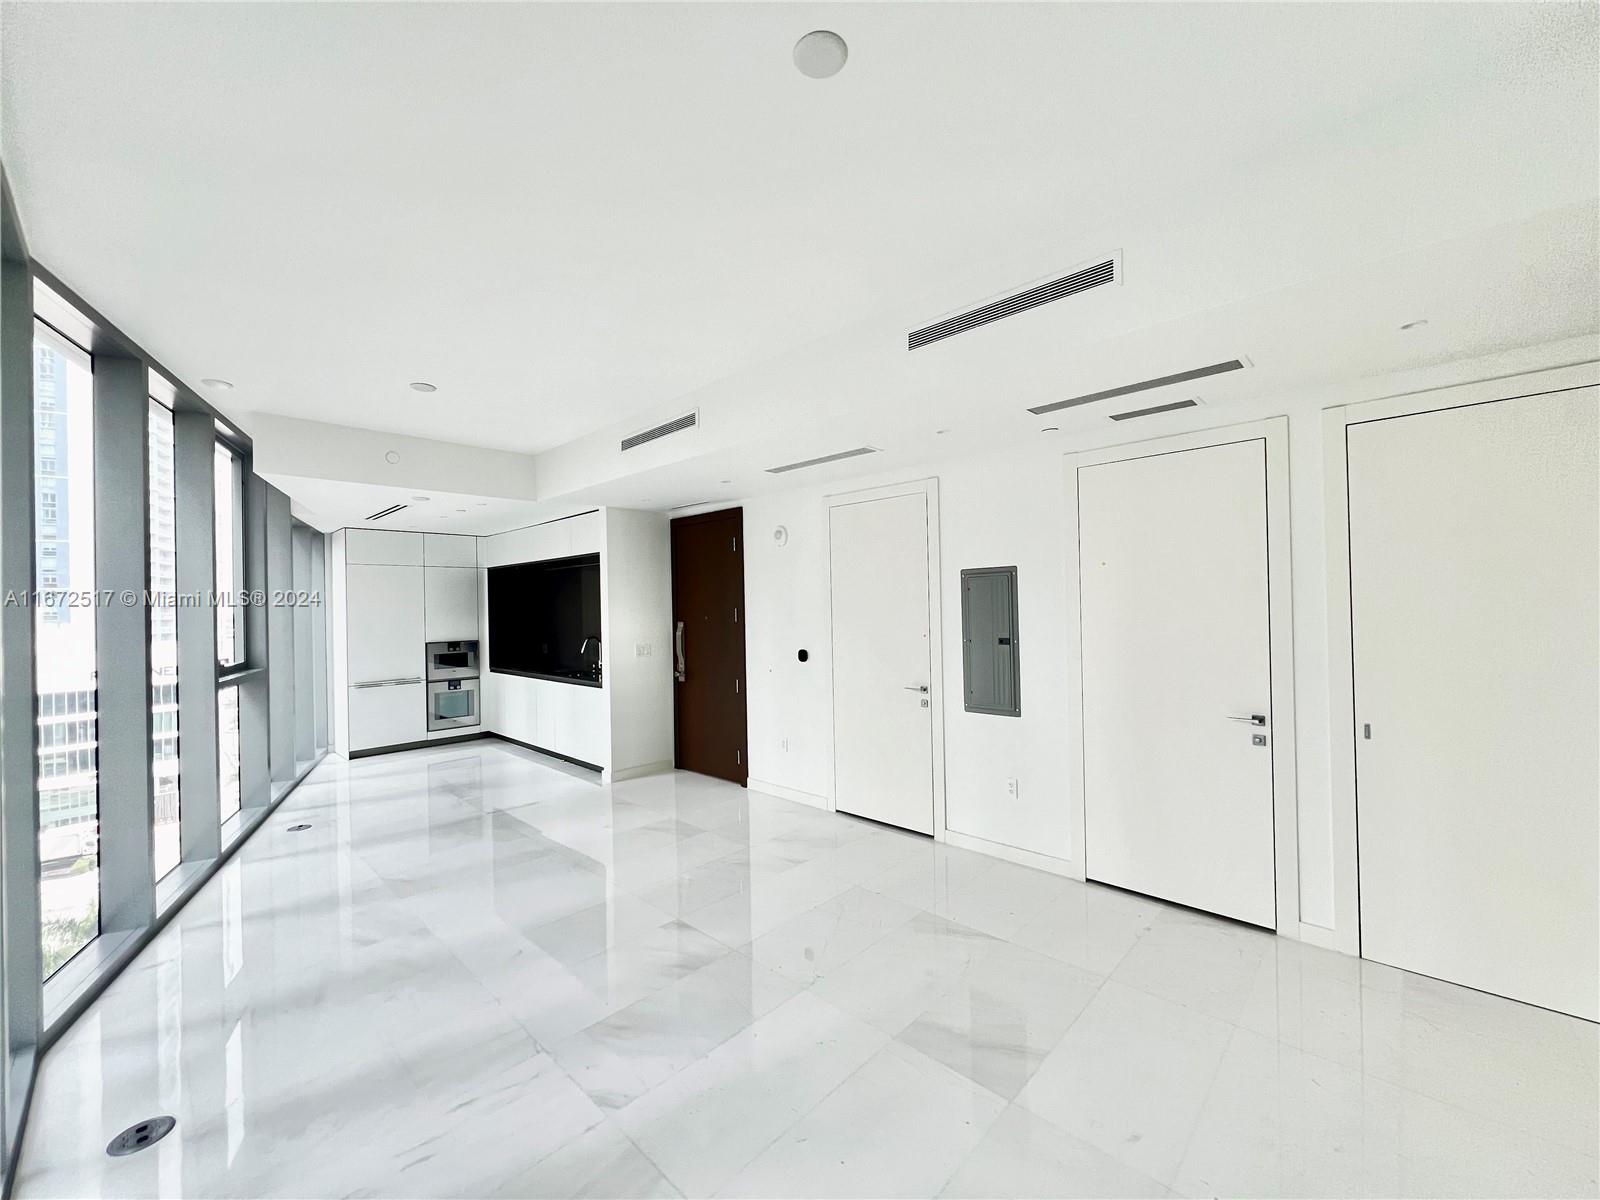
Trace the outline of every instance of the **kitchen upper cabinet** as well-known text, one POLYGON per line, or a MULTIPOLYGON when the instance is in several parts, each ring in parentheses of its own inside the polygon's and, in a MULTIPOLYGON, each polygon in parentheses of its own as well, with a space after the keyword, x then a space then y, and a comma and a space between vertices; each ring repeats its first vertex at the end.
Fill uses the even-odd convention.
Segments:
POLYGON ((476 567, 429 567, 424 568, 425 641, 479 640, 479 573, 476 567))
POLYGON ((478 563, 477 538, 471 536, 427 533, 423 535, 424 543, 424 565, 431 567, 476 567, 478 563))
MULTIPOLYGON (((346 591, 348 679, 351 686, 385 680, 424 678, 425 641, 423 566, 351 564, 346 569, 346 591)), ((418 712, 424 711, 419 699, 418 712)))
POLYGON ((347 564, 384 565, 424 565, 424 534, 401 531, 350 528, 345 530, 345 557, 347 564))
POLYGON ((426 683, 417 683, 362 687, 353 686, 348 689, 349 719, 349 748, 353 752, 422 741, 427 739, 427 710, 426 683))

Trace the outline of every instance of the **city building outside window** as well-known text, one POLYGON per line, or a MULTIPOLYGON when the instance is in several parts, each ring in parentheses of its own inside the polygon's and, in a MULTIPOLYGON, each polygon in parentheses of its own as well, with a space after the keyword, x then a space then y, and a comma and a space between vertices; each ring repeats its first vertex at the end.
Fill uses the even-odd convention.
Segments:
POLYGON ((149 619, 150 687, 154 800, 152 836, 154 874, 160 880, 181 861, 177 691, 178 651, 176 620, 176 499, 174 465, 174 419, 171 411, 152 397, 148 409, 149 565, 150 601, 149 619))
POLYGON ((36 585, 42 594, 35 609, 41 934, 44 972, 47 977, 100 933, 96 695, 96 613, 93 605, 73 603, 75 596, 91 593, 95 587, 93 393, 90 357, 40 326, 35 339, 35 431, 49 418, 56 438, 55 470, 47 485, 41 475, 36 484, 41 522, 36 531, 36 585))

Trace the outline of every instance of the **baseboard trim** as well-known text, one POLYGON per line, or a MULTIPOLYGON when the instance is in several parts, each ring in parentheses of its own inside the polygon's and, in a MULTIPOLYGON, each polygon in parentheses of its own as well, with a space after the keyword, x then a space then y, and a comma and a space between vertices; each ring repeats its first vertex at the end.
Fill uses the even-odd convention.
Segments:
POLYGON ((493 735, 483 732, 472 732, 454 736, 407 742, 349 752, 345 757, 351 761, 371 756, 452 745, 498 735, 493 735))
POLYGON ((609 769, 603 772, 606 782, 619 782, 651 775, 670 773, 675 769, 672 760, 663 760, 631 767, 609 769))
POLYGON ((975 836, 947 829, 944 836, 947 844, 985 854, 1020 865, 1081 881, 1085 878, 1082 867, 1074 861, 1016 847, 975 836))
POLYGON ((596 764, 515 738, 495 731, 489 731, 480 736, 504 741, 536 753, 561 760, 576 766, 605 775, 606 768, 596 764))
POLYGON ((829 812, 836 811, 831 798, 817 795, 750 777, 747 784, 748 790, 760 792, 781 799, 788 800, 829 812))

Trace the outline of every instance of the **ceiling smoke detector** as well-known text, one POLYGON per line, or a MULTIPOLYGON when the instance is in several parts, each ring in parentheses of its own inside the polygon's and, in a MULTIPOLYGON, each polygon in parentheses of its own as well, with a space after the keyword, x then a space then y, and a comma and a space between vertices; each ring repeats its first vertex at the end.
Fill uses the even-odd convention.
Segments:
POLYGON ((843 38, 833 31, 817 30, 808 33, 798 40, 793 50, 793 60, 798 70, 808 78, 825 79, 837 74, 845 66, 848 56, 848 48, 843 38))

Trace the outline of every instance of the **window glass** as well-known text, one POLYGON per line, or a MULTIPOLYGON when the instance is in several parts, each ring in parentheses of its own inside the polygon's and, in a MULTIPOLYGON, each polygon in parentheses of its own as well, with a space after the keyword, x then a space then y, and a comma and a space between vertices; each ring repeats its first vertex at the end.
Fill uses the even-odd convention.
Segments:
POLYGON ((242 463, 239 456, 219 441, 215 448, 214 502, 217 608, 217 654, 219 663, 226 667, 241 665, 245 661, 243 613, 238 596, 244 585, 242 519, 242 463))
POLYGON ((96 718, 93 387, 90 359, 40 326, 34 345, 35 533, 35 583, 39 594, 35 608, 40 886, 43 968, 46 978, 99 934, 97 722, 96 718))
POLYGON ((151 398, 148 415, 149 555, 150 602, 149 619, 151 682, 152 769, 154 786, 153 859, 155 878, 163 878, 181 860, 177 690, 176 581, 174 439, 173 412, 151 398))
POLYGON ((237 684, 219 688, 217 695, 218 722, 220 820, 225 822, 238 813, 241 806, 239 712, 239 689, 237 684))

